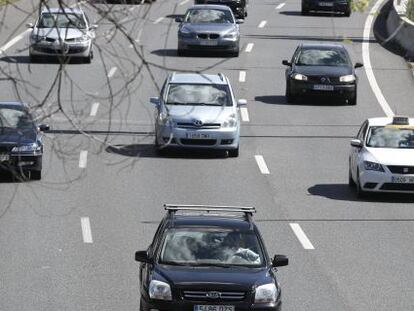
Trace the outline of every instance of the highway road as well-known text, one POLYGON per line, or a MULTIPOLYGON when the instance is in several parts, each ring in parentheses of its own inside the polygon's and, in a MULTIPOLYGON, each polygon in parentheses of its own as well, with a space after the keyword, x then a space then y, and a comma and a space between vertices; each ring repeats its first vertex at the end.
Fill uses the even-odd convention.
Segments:
POLYGON ((134 260, 134 252, 147 247, 162 216, 164 203, 251 205, 257 208, 256 220, 271 254, 286 254, 291 264, 278 272, 283 288, 283 309, 326 311, 412 310, 414 305, 414 198, 404 196, 372 196, 360 201, 347 185, 349 141, 365 118, 386 115, 373 90, 365 70, 371 71, 392 113, 414 116, 414 79, 404 60, 382 48, 371 35, 364 39, 364 27, 374 0, 365 13, 353 13, 350 18, 328 14, 300 15, 300 0, 250 0, 249 15, 242 26, 242 51, 237 59, 211 55, 176 57, 177 36, 174 16, 184 13, 192 1, 174 0, 159 0, 151 5, 106 5, 92 2, 81 4, 91 19, 99 24, 93 64, 69 64, 61 68, 58 62, 29 64, 25 23, 34 20, 33 5, 29 0, 19 0, 15 6, 25 9, 30 15, 9 6, 0 35, 1 54, 0 101, 21 99, 31 105, 41 120, 50 124, 53 131, 46 134, 43 177, 41 181, 15 182, 3 175, 0 182, 0 310, 51 310, 139 310, 138 264, 134 260), (160 158, 153 150, 153 109, 148 99, 156 94, 170 71, 222 72, 230 77, 237 98, 247 98, 248 119, 245 113, 242 128, 240 158, 227 158, 224 154, 209 152, 172 152, 160 158), (369 47, 371 67, 358 69, 359 81, 358 106, 348 106, 329 101, 305 101, 294 105, 286 104, 283 59, 289 59, 300 42, 339 42, 345 44, 354 62, 366 59, 362 52, 363 42, 369 47), (121 31, 116 31, 111 20, 116 20, 133 40, 132 44, 121 31), (61 89, 51 87, 61 69, 61 89), (98 10, 111 10, 106 19, 99 16, 98 10), (19 34, 13 45, 4 47, 19 34))

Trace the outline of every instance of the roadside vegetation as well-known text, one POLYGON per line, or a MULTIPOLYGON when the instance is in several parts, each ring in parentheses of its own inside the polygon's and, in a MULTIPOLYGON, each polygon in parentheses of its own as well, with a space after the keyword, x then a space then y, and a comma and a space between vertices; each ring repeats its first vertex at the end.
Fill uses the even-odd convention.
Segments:
POLYGON ((409 0, 407 6, 406 16, 412 21, 414 22, 414 0, 409 0))

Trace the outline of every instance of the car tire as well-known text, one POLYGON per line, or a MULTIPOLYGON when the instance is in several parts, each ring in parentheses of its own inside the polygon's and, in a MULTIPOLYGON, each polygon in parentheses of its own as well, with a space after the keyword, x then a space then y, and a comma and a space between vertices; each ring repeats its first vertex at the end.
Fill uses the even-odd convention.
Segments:
POLYGON ((34 170, 30 172, 30 179, 33 180, 41 180, 41 171, 34 170))
POLYGON ((350 17, 351 16, 351 12, 352 12, 351 6, 348 6, 344 12, 344 14, 346 17, 350 17))
POLYGON ((356 184, 356 193, 358 198, 362 198, 366 197, 366 192, 361 188, 359 176, 359 170, 357 173, 357 180, 355 184, 356 184))
POLYGON ((287 103, 295 103, 296 101, 296 96, 292 95, 291 91, 290 90, 289 81, 286 81, 286 88, 285 95, 287 103))
POLYGON ((302 5, 301 11, 301 15, 307 16, 308 14, 309 16, 309 9, 306 7, 302 5))
POLYGON ((348 99, 348 105, 355 106, 357 103, 357 91, 355 90, 354 96, 352 98, 348 99))
POLYGON ((231 52, 231 57, 239 57, 239 55, 240 51, 238 49, 237 51, 231 52))
POLYGON ((40 61, 40 57, 36 55, 29 54, 29 58, 31 63, 36 63, 40 61))
POLYGON ((177 49, 177 55, 180 56, 185 56, 187 54, 185 50, 181 49, 177 49))
POLYGON ((351 169, 349 167, 349 171, 348 176, 349 174, 348 178, 349 176, 348 180, 348 184, 350 188, 355 188, 356 186, 356 184, 352 177, 351 169))
POLYGON ((239 155, 239 145, 236 149, 232 149, 228 150, 228 156, 234 158, 234 157, 238 157, 239 155))

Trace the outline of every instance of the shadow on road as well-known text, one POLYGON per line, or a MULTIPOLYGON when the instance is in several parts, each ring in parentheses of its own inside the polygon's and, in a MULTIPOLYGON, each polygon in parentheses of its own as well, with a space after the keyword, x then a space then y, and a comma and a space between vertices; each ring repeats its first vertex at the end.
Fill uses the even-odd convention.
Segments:
MULTIPOLYGON (((338 42, 343 43, 348 41, 358 43, 364 42, 363 37, 357 36, 352 37, 352 36, 348 37, 330 36, 308 36, 286 35, 271 35, 255 34, 250 35, 246 35, 242 36, 251 38, 269 40, 283 40, 306 41, 329 42, 338 42)), ((375 39, 365 40, 371 43, 376 43, 377 41, 375 39)))
POLYGON ((35 61, 31 61, 29 56, 24 55, 20 55, 18 56, 7 56, 0 58, 0 61, 9 63, 24 64, 63 64, 61 63, 70 64, 84 64, 83 59, 79 58, 74 58, 64 59, 57 57, 52 56, 46 57, 44 57, 40 59, 35 61))
POLYGON ((326 17, 347 17, 342 13, 336 12, 332 12, 326 11, 328 12, 319 11, 317 12, 313 11, 308 13, 308 15, 302 15, 301 11, 280 11, 279 14, 290 16, 300 16, 307 17, 311 16, 326 17))
POLYGON ((188 51, 182 56, 178 56, 177 54, 177 50, 175 49, 159 49, 151 51, 151 55, 152 54, 163 57, 177 57, 184 58, 188 56, 189 57, 211 58, 233 58, 231 54, 225 52, 209 51, 188 51))
POLYGON ((277 95, 271 95, 267 96, 256 96, 253 100, 267 104, 278 105, 283 105, 300 106, 298 105, 307 106, 338 106, 347 105, 347 103, 342 100, 337 99, 333 97, 333 98, 318 96, 311 96, 299 98, 293 103, 287 103, 285 96, 277 95))

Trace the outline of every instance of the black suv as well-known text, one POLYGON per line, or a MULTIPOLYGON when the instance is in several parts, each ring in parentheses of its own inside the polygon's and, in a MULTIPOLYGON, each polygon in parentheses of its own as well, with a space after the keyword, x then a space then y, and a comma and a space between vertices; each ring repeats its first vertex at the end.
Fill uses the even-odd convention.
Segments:
POLYGON ((224 5, 228 6, 232 9, 233 13, 236 17, 237 18, 244 19, 244 17, 247 17, 247 4, 248 0, 194 0, 194 4, 211 4, 224 5))
POLYGON ((167 213, 157 230, 152 243, 147 250, 135 252, 135 260, 140 261, 140 310, 178 311, 200 311, 281 310, 281 289, 276 276, 276 267, 288 265, 288 258, 282 255, 277 255, 270 260, 258 229, 252 220, 252 215, 256 210, 250 207, 208 206, 192 205, 165 205, 167 213))

